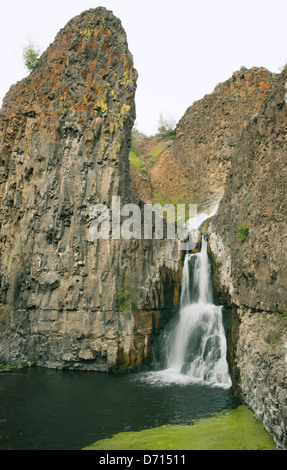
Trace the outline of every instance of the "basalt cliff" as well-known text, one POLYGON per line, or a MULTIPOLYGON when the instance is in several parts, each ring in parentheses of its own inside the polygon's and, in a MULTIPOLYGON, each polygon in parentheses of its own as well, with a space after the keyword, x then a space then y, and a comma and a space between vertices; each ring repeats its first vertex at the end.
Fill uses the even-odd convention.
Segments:
POLYGON ((153 139, 145 139, 141 142, 133 143, 138 151, 142 163, 139 169, 132 165, 132 186, 134 191, 138 190, 142 199, 167 203, 186 203, 197 204, 199 212, 211 210, 223 196, 227 175, 230 169, 234 153, 241 139, 242 130, 248 125, 250 120, 255 119, 264 101, 271 91, 274 84, 274 77, 272 73, 263 68, 254 67, 250 69, 243 68, 234 73, 230 79, 217 85, 212 93, 208 94, 188 108, 176 127, 176 134, 174 140, 163 139, 160 135, 153 139))
POLYGON ((258 114, 245 128, 239 143, 235 150, 226 182, 224 196, 221 202, 217 216, 212 219, 208 228, 211 251, 215 259, 216 271, 216 283, 223 297, 231 306, 234 312, 234 362, 236 381, 243 397, 274 436, 279 445, 287 448, 287 277, 287 204, 286 200, 287 182, 287 149, 286 145, 287 125, 287 67, 276 79, 273 88, 258 114))
POLYGON ((176 241, 166 242, 149 240, 95 239, 91 229, 97 213, 93 208, 100 203, 112 210, 113 196, 120 197, 121 204, 140 202, 130 189, 129 154, 131 131, 135 117, 135 95, 137 75, 121 22, 110 12, 101 7, 83 13, 69 22, 41 57, 39 64, 28 77, 11 87, 4 100, 0 116, 0 201, 1 223, 1 321, 0 358, 5 361, 34 358, 40 366, 104 371, 126 369, 149 361, 151 336, 170 316, 177 305, 180 280, 179 254, 176 241))
POLYGON ((204 98, 190 106, 178 124, 174 141, 158 137, 142 140, 131 153, 131 133, 135 118, 135 96, 137 75, 121 22, 102 7, 85 12, 70 21, 58 34, 30 75, 9 89, 0 112, 0 245, 0 362, 31 358, 44 367, 102 371, 119 371, 150 363, 152 340, 173 315, 179 304, 182 257, 178 240, 113 237, 110 223, 106 239, 95 237, 93 229, 99 203, 108 208, 104 220, 112 221, 114 196, 120 197, 122 205, 130 203, 142 209, 143 202, 178 203, 197 203, 199 211, 208 211, 219 203, 218 213, 205 224, 213 267, 215 288, 220 299, 233 313, 231 362, 235 391, 252 409, 274 436, 279 447, 287 449, 287 375, 286 166, 286 119, 287 69, 277 76, 262 68, 242 69, 204 98))
POLYGON ((208 234, 210 256, 213 262, 214 284, 220 302, 230 309, 233 318, 230 358, 235 392, 254 412, 274 437, 279 447, 287 448, 286 431, 287 419, 287 315, 286 238, 287 234, 286 211, 286 170, 287 166, 286 133, 287 79, 286 68, 280 75, 276 75, 263 68, 253 67, 235 72, 229 80, 218 85, 213 92, 189 107, 177 125, 175 140, 163 139, 161 135, 138 142, 136 149, 143 165, 136 164, 132 169, 132 184, 142 198, 164 203, 173 202, 197 203, 199 212, 208 212, 219 203, 218 213, 202 227, 208 234))

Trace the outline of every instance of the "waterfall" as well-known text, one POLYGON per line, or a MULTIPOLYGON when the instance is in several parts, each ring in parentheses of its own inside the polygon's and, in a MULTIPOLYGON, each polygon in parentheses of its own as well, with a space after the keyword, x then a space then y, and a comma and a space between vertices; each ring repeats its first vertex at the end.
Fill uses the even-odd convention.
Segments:
POLYGON ((183 268, 179 318, 177 323, 172 322, 168 329, 164 333, 161 347, 165 355, 165 368, 153 376, 153 380, 161 380, 165 382, 198 382, 221 387, 230 388, 232 384, 227 361, 227 342, 223 323, 222 306, 218 306, 213 303, 213 294, 211 270, 208 254, 206 237, 202 235, 202 244, 200 253, 186 255, 183 268))
POLYGON ((169 340, 167 363, 167 369, 187 376, 197 381, 226 386, 231 386, 231 383, 227 361, 227 345, 222 316, 222 306, 213 305, 213 296, 210 266, 207 249, 207 240, 203 235, 200 253, 186 255, 183 269, 182 286, 179 321, 174 331, 168 336, 169 340), (190 270, 193 265, 193 278, 190 286, 190 270))

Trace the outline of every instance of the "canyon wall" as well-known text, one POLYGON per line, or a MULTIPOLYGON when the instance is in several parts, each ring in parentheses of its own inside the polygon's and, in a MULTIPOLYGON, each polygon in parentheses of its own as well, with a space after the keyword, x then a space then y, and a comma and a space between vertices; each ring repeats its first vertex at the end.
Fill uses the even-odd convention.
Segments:
POLYGON ((286 448, 287 404, 287 303, 286 238, 287 234, 286 215, 286 157, 286 103, 287 85, 286 68, 281 75, 276 75, 263 68, 253 67, 235 72, 230 79, 216 87, 214 91, 189 107, 177 126, 175 140, 161 152, 154 164, 149 169, 149 193, 146 182, 140 185, 141 195, 167 202, 182 202, 197 203, 199 212, 210 210, 220 201, 218 214, 205 225, 209 236, 209 250, 212 257, 215 275, 215 287, 221 302, 230 307, 233 314, 231 361, 235 393, 248 404, 282 448, 286 448))
POLYGON ((137 76, 121 22, 105 9, 100 7, 83 13, 70 21, 58 34, 53 43, 41 57, 39 64, 28 77, 11 87, 4 100, 0 115, 0 211, 1 215, 0 318, 0 359, 6 361, 34 358, 38 364, 46 367, 73 368, 105 371, 133 367, 149 360, 151 336, 167 320, 177 306, 180 277, 179 253, 176 240, 168 242, 149 240, 95 239, 92 229, 96 214, 95 204, 104 204, 110 212, 113 196, 120 196, 122 204, 140 202, 130 189, 129 154, 131 131, 135 117, 135 95, 137 76))
POLYGON ((95 239, 93 228, 96 216, 95 204, 105 204, 110 218, 114 196, 120 196, 122 203, 142 204, 139 198, 167 202, 199 203, 199 210, 208 210, 221 200, 218 213, 208 224, 209 247, 214 262, 216 287, 221 298, 233 310, 233 371, 237 391, 274 436, 279 446, 286 448, 287 405, 286 398, 287 369, 286 224, 286 96, 287 70, 277 77, 262 68, 242 69, 204 98, 190 106, 178 125, 175 141, 156 156, 141 189, 139 182, 131 186, 129 155, 131 132, 135 118, 135 96, 137 76, 122 25, 112 13, 101 7, 83 13, 69 22, 41 57, 39 64, 28 77, 10 88, 0 112, 0 245, 0 361, 15 361, 32 357, 39 365, 47 367, 109 371, 125 370, 151 361, 151 340, 173 314, 178 305, 181 274, 181 256, 177 240, 111 239, 95 239))
POLYGON ((214 207, 223 195, 226 181, 226 177, 230 169, 235 150, 240 141, 243 130, 248 124, 250 120, 255 119, 264 101, 271 91, 274 83, 274 74, 263 68, 254 67, 250 69, 243 68, 233 74, 231 78, 217 85, 212 93, 208 94, 188 108, 176 127, 176 137, 172 145, 162 152, 157 160, 150 170, 150 181, 154 197, 160 196, 164 201, 177 201, 198 204, 199 211, 207 211, 214 207))
POLYGON ((216 269, 216 284, 224 299, 233 309, 235 322, 234 335, 234 369, 240 394, 274 436, 279 446, 287 449, 287 287, 287 203, 286 199, 287 183, 287 159, 286 142, 287 120, 287 67, 277 79, 274 86, 258 114, 246 127, 233 156, 230 171, 227 176, 224 196, 221 202, 217 216, 212 219, 208 227, 210 248, 214 258, 216 269))

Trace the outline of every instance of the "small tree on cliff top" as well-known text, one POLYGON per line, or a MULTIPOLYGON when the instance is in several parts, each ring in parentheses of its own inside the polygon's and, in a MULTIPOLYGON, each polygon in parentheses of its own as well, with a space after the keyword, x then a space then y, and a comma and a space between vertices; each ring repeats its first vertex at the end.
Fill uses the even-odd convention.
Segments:
POLYGON ((23 59, 25 67, 31 72, 38 64, 39 63, 40 49, 40 48, 33 43, 29 41, 28 45, 24 46, 23 51, 23 59))
POLYGON ((165 116, 161 113, 159 117, 158 124, 158 131, 162 136, 167 137, 172 135, 175 134, 175 130, 176 122, 171 116, 165 116))

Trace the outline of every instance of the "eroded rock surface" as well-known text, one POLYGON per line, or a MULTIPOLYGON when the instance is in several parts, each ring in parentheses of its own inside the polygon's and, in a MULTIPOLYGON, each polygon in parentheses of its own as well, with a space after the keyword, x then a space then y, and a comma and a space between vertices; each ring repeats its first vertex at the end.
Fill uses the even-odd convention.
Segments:
POLYGON ((177 303, 179 284, 179 254, 175 242, 168 245, 150 240, 93 240, 89 231, 93 218, 89 210, 98 202, 112 208, 112 196, 121 196, 121 203, 138 202, 130 190, 129 153, 131 129, 135 118, 134 98, 137 76, 121 22, 110 12, 101 7, 83 13, 69 22, 60 32, 41 58, 38 66, 28 77, 11 87, 4 100, 0 116, 1 145, 0 150, 1 278, 1 323, 0 356, 3 361, 34 357, 38 364, 48 367, 63 367, 106 371, 140 364, 149 359, 151 335, 170 314, 177 303))
POLYGON ((217 281, 219 288, 237 312, 237 329, 234 356, 242 395, 246 401, 263 421, 266 427, 275 437, 278 444, 283 447, 287 447, 286 427, 287 423, 287 364, 286 356, 287 330, 287 207, 286 199, 287 183, 287 152, 286 148, 287 114, 286 94, 287 84, 287 68, 277 79, 273 89, 258 115, 244 130, 240 143, 235 150, 230 172, 227 178, 225 195, 221 202, 218 214, 209 225, 209 235, 210 245, 217 267, 217 281))
POLYGON ((262 104, 272 89, 275 80, 273 74, 263 68, 255 67, 234 72, 233 76, 225 82, 217 85, 213 93, 207 95, 189 107, 177 125, 175 143, 161 154, 150 172, 150 179, 155 198, 159 194, 164 201, 177 201, 198 204, 199 211, 207 211, 213 208, 223 195, 226 181, 226 177, 230 169, 236 148, 240 141, 243 130, 251 120, 255 120, 262 104))
POLYGON ((112 13, 100 7, 83 13, 70 21, 43 55, 38 66, 28 77, 12 87, 6 96, 0 114, 0 221, 1 227, 0 304, 0 361, 35 358, 40 366, 104 371, 126 369, 150 360, 151 338, 167 321, 178 304, 180 285, 180 257, 177 241, 139 240, 94 240, 89 230, 93 221, 90 210, 97 202, 112 208, 112 196, 121 196, 123 202, 139 203, 141 179, 144 200, 153 200, 155 196, 162 201, 199 203, 199 210, 208 210, 224 195, 217 215, 209 224, 209 246, 215 261, 217 290, 234 311, 233 363, 236 383, 244 399, 273 435, 280 446, 286 448, 287 404, 286 398, 287 368, 287 312, 286 139, 286 114, 287 70, 277 78, 265 69, 242 70, 188 109, 178 125, 175 143, 156 155, 146 181, 133 170, 132 193, 129 160, 131 132, 135 117, 135 95, 137 75, 121 23, 112 13))

